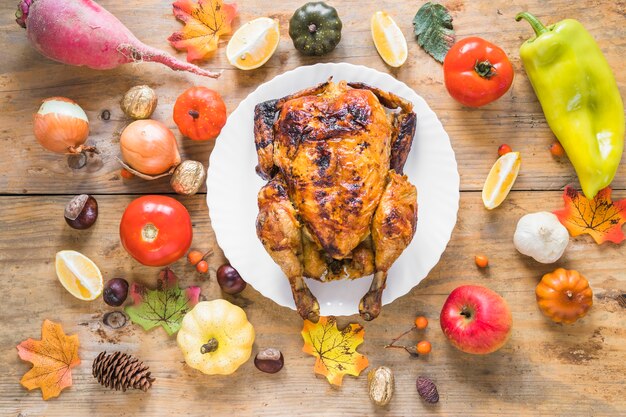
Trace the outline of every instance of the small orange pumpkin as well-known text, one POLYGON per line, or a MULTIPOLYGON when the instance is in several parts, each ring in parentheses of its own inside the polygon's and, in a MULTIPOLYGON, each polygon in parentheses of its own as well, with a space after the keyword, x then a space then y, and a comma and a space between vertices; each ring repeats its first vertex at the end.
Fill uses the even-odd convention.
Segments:
POLYGON ((538 305, 542 312, 556 322, 570 324, 575 322, 580 318, 586 315, 593 303, 593 293, 586 278, 574 270, 567 270, 559 268, 554 271, 543 276, 541 281, 536 288, 536 296, 538 305))

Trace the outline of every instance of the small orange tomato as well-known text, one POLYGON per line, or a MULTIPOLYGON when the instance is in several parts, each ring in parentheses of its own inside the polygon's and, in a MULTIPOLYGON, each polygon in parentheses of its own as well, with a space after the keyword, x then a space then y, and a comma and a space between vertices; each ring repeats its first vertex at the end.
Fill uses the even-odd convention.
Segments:
POLYGON ((415 326, 416 328, 421 330, 425 329, 428 325, 428 321, 426 317, 422 316, 418 316, 415 320, 415 326))
POLYGON ((226 106, 219 93, 205 87, 191 87, 180 95, 176 101, 173 111, 173 117, 174 121, 183 135, 193 140, 200 141, 212 140, 216 138, 225 124, 227 119, 226 106))
POLYGON ((507 144, 503 144, 499 146, 498 151, 498 155, 501 156, 502 156, 508 153, 512 152, 512 148, 507 144))
POLYGON ((483 255, 479 255, 475 256, 475 263, 477 267, 481 268, 485 268, 488 266, 489 262, 487 256, 483 255))
POLYGON ((418 353, 422 355, 426 355, 430 353, 432 348, 431 343, 427 341, 421 341, 416 345, 416 349, 418 353))
POLYGON ((565 154, 564 148, 562 146, 559 142, 554 142, 550 147, 550 151, 553 156, 559 158, 563 157, 565 154))

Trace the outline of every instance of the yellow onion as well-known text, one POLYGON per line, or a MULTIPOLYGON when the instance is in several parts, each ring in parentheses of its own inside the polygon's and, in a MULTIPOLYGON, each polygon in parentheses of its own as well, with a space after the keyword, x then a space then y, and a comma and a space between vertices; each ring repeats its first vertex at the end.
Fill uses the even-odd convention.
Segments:
POLYGON ((68 98, 60 97, 51 97, 43 101, 38 111, 34 116, 34 132, 37 139, 42 146, 48 150, 57 153, 80 153, 87 150, 95 150, 83 146, 89 134, 89 122, 87 116, 82 108, 76 103, 68 98))
POLYGON ((153 120, 137 120, 126 127, 122 133, 120 139, 120 146, 123 159, 129 166, 143 174, 150 175, 158 175, 166 172, 180 164, 181 158, 178 150, 175 136, 163 123, 153 120))

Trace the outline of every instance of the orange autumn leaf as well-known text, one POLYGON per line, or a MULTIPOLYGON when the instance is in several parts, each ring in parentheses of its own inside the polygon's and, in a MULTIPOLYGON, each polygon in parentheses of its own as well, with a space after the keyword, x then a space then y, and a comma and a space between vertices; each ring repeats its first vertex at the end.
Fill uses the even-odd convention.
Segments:
POLYGON ((583 194, 568 186, 565 189, 563 197, 565 202, 565 208, 553 212, 568 230, 571 236, 577 236, 581 234, 590 234, 598 245, 608 241, 618 244, 626 239, 621 227, 626 221, 626 198, 616 202, 611 201, 612 189, 608 187, 600 191, 593 200, 587 199, 583 194))
POLYGON ((224 4, 222 0, 198 0, 196 4, 195 0, 178 0, 173 3, 173 9, 175 17, 185 24, 182 30, 172 34, 168 39, 171 45, 178 50, 187 50, 187 61, 203 60, 210 57, 218 47, 219 38, 223 35, 230 34, 232 30, 231 23, 237 13, 237 4, 224 4))
POLYGON ((41 388, 42 394, 44 400, 58 396, 63 389, 72 385, 71 369, 80 364, 80 360, 78 356, 78 349, 79 343, 77 335, 67 336, 60 325, 46 319, 42 326, 42 340, 38 341, 29 338, 17 346, 18 354, 21 359, 32 363, 33 367, 21 378, 21 384, 29 390, 41 388))
POLYGON ((318 324, 304 320, 304 325, 301 333, 304 340, 303 352, 307 353, 317 358, 314 368, 315 373, 325 376, 331 384, 341 386, 344 374, 358 376, 362 370, 368 367, 368 359, 363 355, 357 352, 356 348, 363 342, 364 334, 364 329, 361 325, 354 323, 348 325, 342 330, 338 330, 335 317, 320 317, 318 324))

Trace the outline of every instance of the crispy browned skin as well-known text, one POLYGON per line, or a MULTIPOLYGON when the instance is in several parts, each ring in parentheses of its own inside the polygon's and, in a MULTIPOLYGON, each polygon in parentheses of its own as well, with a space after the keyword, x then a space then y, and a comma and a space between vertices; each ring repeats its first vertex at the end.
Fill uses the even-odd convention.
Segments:
POLYGON ((260 190, 258 198, 259 204, 259 214, 257 218, 257 233, 266 250, 281 267, 288 277, 299 313, 305 318, 315 321, 319 320, 319 305, 304 282, 303 276, 302 255, 302 245, 300 225, 296 217, 296 212, 288 196, 282 175, 279 174, 260 190))
POLYGON ((386 187, 372 221, 372 239, 374 243, 376 275, 367 294, 362 298, 359 308, 361 315, 368 321, 370 316, 376 317, 380 312, 382 292, 385 287, 388 270, 409 244, 414 236, 417 220, 417 191, 414 185, 409 182, 406 178, 390 170, 386 187))
POLYGON ((305 319, 319 315, 317 303, 304 284, 303 276, 319 279, 357 278, 377 272, 365 306, 361 308, 363 317, 371 319, 378 315, 386 271, 409 243, 414 233, 417 205, 415 189, 405 178, 394 171, 401 172, 410 148, 415 128, 415 116, 410 103, 396 96, 362 84, 349 88, 345 82, 337 84, 327 82, 284 98, 261 103, 255 109, 255 139, 259 160, 257 171, 263 178, 273 178, 259 193, 259 216, 257 220, 257 232, 267 251, 289 278, 299 312, 305 319), (401 112, 388 115, 383 107, 400 108, 401 112))
POLYGON ((369 234, 371 219, 380 199, 389 165, 389 152, 392 130, 384 109, 375 96, 367 90, 343 90, 332 83, 332 87, 319 96, 308 96, 288 101, 281 110, 274 139, 274 162, 285 178, 291 199, 315 242, 331 257, 338 260, 346 258, 359 243, 369 234))

